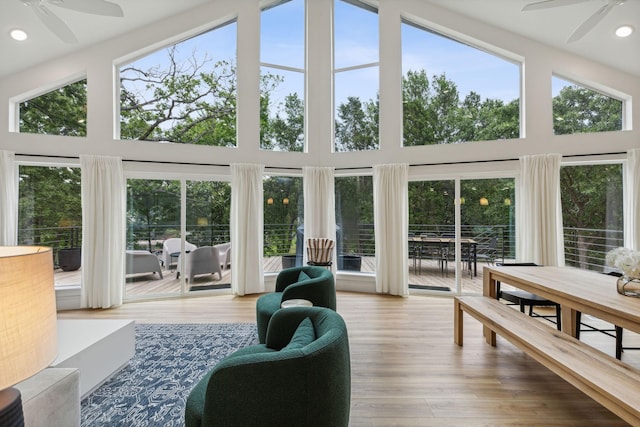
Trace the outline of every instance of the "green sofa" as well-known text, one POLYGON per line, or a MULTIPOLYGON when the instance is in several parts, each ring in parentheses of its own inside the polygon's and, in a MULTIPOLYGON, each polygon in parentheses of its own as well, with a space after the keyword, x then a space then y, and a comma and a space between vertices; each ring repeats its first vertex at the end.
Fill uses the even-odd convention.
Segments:
POLYGON ((311 301, 314 306, 326 307, 336 311, 336 293, 333 273, 324 267, 312 266, 303 266, 281 270, 276 279, 275 292, 266 294, 258 298, 256 305, 256 312, 259 342, 265 343, 267 327, 272 314, 280 309, 282 301, 293 299, 305 299, 311 301))
POLYGON ((192 389, 186 404, 185 419, 186 427, 249 427, 253 426, 280 427, 294 426, 333 427, 348 426, 351 394, 350 359, 347 329, 341 315, 329 309, 318 307, 293 307, 280 310, 274 314, 268 327, 266 343, 243 348, 222 360, 192 389))

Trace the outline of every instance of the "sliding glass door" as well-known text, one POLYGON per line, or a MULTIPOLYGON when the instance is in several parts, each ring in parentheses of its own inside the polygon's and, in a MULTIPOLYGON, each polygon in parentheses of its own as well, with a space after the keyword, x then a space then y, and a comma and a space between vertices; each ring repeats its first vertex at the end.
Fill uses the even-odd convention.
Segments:
POLYGON ((515 244, 515 203, 515 178, 458 179, 413 181, 409 183, 409 252, 407 258, 409 265, 409 287, 413 291, 482 293, 482 270, 484 266, 514 258, 515 244))
POLYGON ((125 299, 141 299, 183 295, 191 292, 230 288, 230 265, 232 261, 230 254, 229 218, 231 199, 230 183, 215 181, 190 181, 182 179, 127 179, 127 231, 125 299))

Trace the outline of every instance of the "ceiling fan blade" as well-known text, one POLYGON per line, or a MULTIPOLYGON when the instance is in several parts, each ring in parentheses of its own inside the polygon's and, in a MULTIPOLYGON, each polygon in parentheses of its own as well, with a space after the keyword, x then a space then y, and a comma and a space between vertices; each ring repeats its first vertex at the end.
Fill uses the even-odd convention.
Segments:
POLYGON ((522 11, 528 11, 545 9, 566 6, 575 4, 584 3, 591 0, 544 0, 542 1, 535 2, 527 5, 522 8, 522 11))
POLYGON ((597 11, 592 15, 573 32, 567 41, 567 43, 575 42, 583 37, 597 25, 615 6, 617 4, 614 2, 609 2, 608 4, 603 6, 597 11))
POLYGON ((123 17, 124 15, 123 11, 118 4, 103 0, 49 0, 48 2, 53 5, 75 11, 91 14, 116 17, 123 17))
POLYGON ((63 41, 67 43, 77 43, 77 39, 69 27, 59 18, 56 15, 43 5, 30 4, 36 16, 43 22, 45 26, 63 41))

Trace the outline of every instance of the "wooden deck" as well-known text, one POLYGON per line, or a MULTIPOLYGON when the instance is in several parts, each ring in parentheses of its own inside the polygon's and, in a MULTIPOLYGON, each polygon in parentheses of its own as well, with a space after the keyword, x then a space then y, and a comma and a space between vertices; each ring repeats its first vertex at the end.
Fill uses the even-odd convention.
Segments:
MULTIPOLYGON (((176 278, 175 268, 171 270, 163 270, 163 279, 159 278, 157 274, 136 274, 127 276, 125 286, 125 299, 136 299, 159 296, 179 295, 181 290, 181 280, 176 278)), ((422 260, 421 265, 414 268, 413 260, 408 260, 409 272, 409 283, 412 289, 423 287, 427 289, 455 289, 455 276, 452 263, 449 264, 447 274, 443 274, 435 260, 422 260)), ((230 286, 231 280, 231 269, 225 269, 220 280, 217 274, 197 276, 191 284, 186 283, 185 293, 202 290, 219 289, 224 289, 230 286)), ((462 271, 461 278, 463 292, 482 293, 482 263, 478 263, 478 276, 472 277, 466 269, 462 271)), ((55 280, 56 286, 65 286, 78 285, 80 281, 81 270, 67 272, 56 269, 55 274, 55 280)), ((269 257, 264 259, 264 273, 276 273, 282 269, 282 262, 281 257, 269 257)), ((375 270, 375 257, 362 257, 361 274, 373 274, 375 270)))

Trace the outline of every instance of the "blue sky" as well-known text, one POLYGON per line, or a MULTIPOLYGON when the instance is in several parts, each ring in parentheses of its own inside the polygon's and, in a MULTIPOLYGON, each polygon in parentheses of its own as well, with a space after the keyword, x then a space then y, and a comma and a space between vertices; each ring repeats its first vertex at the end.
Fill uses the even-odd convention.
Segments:
MULTIPOLYGON (((407 24, 402 23, 402 65, 404 75, 409 70, 425 70, 430 78, 443 73, 457 85, 461 100, 472 90, 480 94, 483 100, 489 98, 499 99, 508 102, 519 97, 519 66, 509 61, 407 24)), ((263 12, 261 19, 261 62, 299 69, 304 68, 304 0, 293 0, 263 12)), ((378 18, 376 13, 337 0, 335 11, 335 68, 349 67, 378 62, 378 18)), ((235 58, 237 38, 236 34, 237 26, 233 23, 181 43, 180 54, 185 61, 196 50, 201 53, 205 51, 214 60, 235 58)), ((345 101, 347 96, 356 96, 365 101, 375 98, 378 91, 379 67, 374 66, 335 74, 336 104, 345 101)), ((304 80, 301 73, 263 68, 263 72, 268 71, 285 76, 285 81, 272 96, 277 100, 292 92, 298 92, 303 99, 304 80)), ((166 54, 162 50, 138 61, 137 64, 146 66, 161 63, 166 54)))

